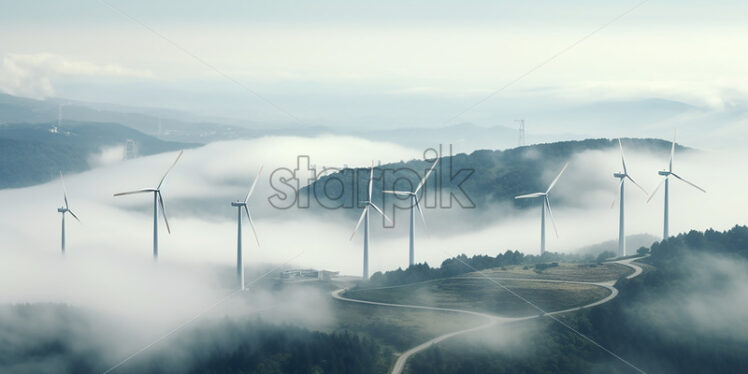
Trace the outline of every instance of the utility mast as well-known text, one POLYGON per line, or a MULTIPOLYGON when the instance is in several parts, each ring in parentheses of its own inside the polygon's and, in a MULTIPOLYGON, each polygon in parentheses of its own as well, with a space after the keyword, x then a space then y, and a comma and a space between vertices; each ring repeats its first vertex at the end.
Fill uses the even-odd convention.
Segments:
POLYGON ((519 119, 514 121, 519 123, 518 134, 518 146, 522 146, 526 145, 525 136, 525 123, 524 119, 519 119))

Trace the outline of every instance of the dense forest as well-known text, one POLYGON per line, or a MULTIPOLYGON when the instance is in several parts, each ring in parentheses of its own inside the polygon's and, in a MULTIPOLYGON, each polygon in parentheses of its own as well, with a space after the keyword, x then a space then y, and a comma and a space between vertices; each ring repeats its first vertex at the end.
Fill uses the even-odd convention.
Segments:
MULTIPOLYGON (((634 279, 620 279, 615 286, 621 291, 613 301, 588 310, 572 313, 559 317, 568 324, 647 373, 748 373, 748 338, 746 331, 745 275, 748 271, 748 227, 737 226, 726 232, 689 232, 652 245, 651 256, 644 260, 655 268, 634 279)), ((536 331, 531 338, 511 343, 512 349, 487 346, 468 339, 459 339, 436 346, 413 358, 408 369, 409 373, 627 373, 636 371, 563 326, 546 317, 523 325, 498 329, 493 334, 506 334, 511 328, 536 331)))
POLYGON ((225 320, 202 324, 166 345, 144 356, 138 362, 120 371, 124 373, 204 373, 223 374, 236 373, 259 374, 336 374, 356 373, 370 374, 387 372, 394 356, 392 352, 385 349, 369 338, 363 338, 348 332, 330 334, 310 331, 293 326, 264 324, 258 321, 236 321, 225 320))
MULTIPOLYGON (((394 357, 392 352, 370 339, 347 332, 335 333, 315 332, 292 326, 265 323, 259 320, 239 319, 224 319, 203 321, 178 333, 117 369, 116 373, 200 373, 303 374, 383 373, 387 371, 394 357)), ((122 326, 95 313, 78 308, 56 304, 0 306, 0 373, 100 373, 114 365, 137 347, 115 350, 116 336, 128 336, 121 331, 136 326, 122 326)))
POLYGON ((14 124, 0 125, 0 188, 10 188, 27 186, 48 181, 58 176, 60 171, 64 173, 81 172, 91 168, 91 157, 100 152, 103 148, 115 146, 124 146, 128 139, 135 141, 139 155, 143 156, 181 149, 195 147, 200 144, 170 142, 161 140, 124 126, 112 123, 66 122, 60 128, 53 123, 35 124, 14 124))

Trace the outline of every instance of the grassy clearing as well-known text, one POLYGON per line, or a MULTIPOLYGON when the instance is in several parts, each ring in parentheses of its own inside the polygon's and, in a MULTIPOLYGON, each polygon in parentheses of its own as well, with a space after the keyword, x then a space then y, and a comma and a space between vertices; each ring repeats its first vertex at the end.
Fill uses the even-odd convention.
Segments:
MULTIPOLYGON (((548 268, 542 271, 536 271, 535 267, 519 265, 483 270, 483 274, 499 278, 538 279, 590 282, 599 282, 615 280, 633 273, 632 269, 624 265, 618 264, 591 264, 559 263, 558 266, 548 268)), ((474 273, 469 273, 464 276, 481 276, 474 273)))
MULTIPOLYGON (((431 306, 477 311, 509 316, 519 316, 537 314, 537 310, 499 286, 483 278, 458 277, 387 288, 359 290, 352 290, 345 293, 347 297, 388 303, 431 306)), ((610 291, 604 288, 592 285, 563 283, 540 282, 517 279, 500 281, 501 284, 547 311, 552 311, 576 307, 590 303, 608 296, 610 291)))

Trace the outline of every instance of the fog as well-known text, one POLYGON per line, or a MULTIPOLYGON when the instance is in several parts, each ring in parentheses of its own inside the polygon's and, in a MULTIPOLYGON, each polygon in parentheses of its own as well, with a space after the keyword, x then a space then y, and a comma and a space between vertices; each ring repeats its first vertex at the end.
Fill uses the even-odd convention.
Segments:
MULTIPOLYGON (((55 209, 62 205, 62 187, 59 181, 26 188, 0 191, 0 235, 3 239, 3 260, 0 266, 0 303, 65 303, 88 308, 132 326, 110 354, 119 357, 223 299, 233 290, 236 255, 236 211, 229 202, 243 199, 261 164, 265 166, 256 189, 249 202, 261 246, 257 246, 244 218, 244 255, 248 282, 275 277, 281 267, 308 267, 360 275, 362 232, 349 240, 356 219, 340 210, 298 209, 273 209, 268 198, 276 193, 267 182, 273 170, 280 168, 296 169, 297 155, 307 155, 316 167, 368 167, 372 159, 384 163, 421 158, 423 151, 348 137, 324 136, 313 138, 277 137, 214 143, 186 151, 163 185, 163 194, 172 231, 170 235, 159 216, 159 263, 152 261, 152 194, 112 197, 115 192, 155 187, 177 153, 169 153, 118 162, 112 158, 116 150, 102 150, 98 169, 65 177, 71 209, 82 219, 80 223, 67 216, 67 255, 60 256, 60 216, 55 209)), ((495 255, 510 248, 538 255, 540 213, 537 208, 521 210, 507 203, 473 209, 425 209, 428 231, 417 221, 416 260, 434 265, 459 253, 495 255)), ((550 197, 560 236, 556 238, 549 222, 547 233, 549 250, 571 252, 581 247, 617 238, 619 207, 609 208, 619 185, 611 174, 621 168, 617 149, 604 152, 592 151, 575 155, 550 197)), ((746 206, 747 198, 741 192, 745 175, 735 174, 743 157, 726 152, 677 152, 674 171, 709 191, 705 194, 678 181, 671 180, 671 233, 710 228, 721 230, 747 222, 737 207, 746 206)), ((280 305, 286 313, 271 313, 264 316, 274 322, 290 321, 314 328, 330 324, 326 293, 308 292, 282 295, 255 289, 256 297, 240 296, 237 303, 211 310, 210 315, 244 315, 280 305)), ((380 220, 372 219, 370 273, 407 266, 407 211, 395 211, 396 228, 383 228, 380 220)), ((647 196, 627 182, 626 189, 626 233, 662 235, 662 190, 647 204, 647 196)), ((666 155, 626 151, 628 172, 650 193, 661 179, 656 172, 667 164, 666 155)), ((547 184, 559 170, 550 167, 540 172, 547 184)))
MULTIPOLYGON (((366 167, 374 159, 383 163, 422 158, 422 151, 352 138, 328 136, 308 139, 285 137, 215 143, 186 152, 165 182, 163 193, 173 234, 168 235, 160 218, 160 266, 185 263, 229 266, 235 262, 236 212, 229 202, 243 199, 261 163, 265 167, 254 194, 249 201, 261 245, 258 249, 244 220, 244 247, 246 264, 282 264, 297 256, 289 265, 327 269, 356 275, 360 273, 362 232, 349 241, 357 213, 345 214, 342 209, 330 210, 273 207, 268 198, 277 193, 268 182, 272 171, 279 168, 297 169, 297 155, 309 155, 310 163, 318 167, 366 167)), ((152 195, 144 194, 112 198, 114 192, 154 187, 176 155, 171 153, 114 163, 82 174, 65 176, 72 210, 83 220, 80 224, 67 217, 68 262, 103 261, 91 266, 104 274, 109 258, 121 258, 149 263, 152 243, 152 195)), ((426 206, 427 231, 418 218, 416 225, 416 260, 438 265, 444 258, 458 254, 496 253, 515 248, 527 253, 539 253, 539 201, 528 210, 515 209, 508 203, 465 209, 455 204, 450 209, 426 206)), ((581 247, 617 238, 618 205, 610 207, 619 183, 611 174, 621 168, 617 151, 604 152, 590 151, 575 155, 550 197, 559 234, 557 239, 549 221, 546 232, 549 250, 569 252, 581 247)), ((705 194, 675 179, 671 181, 671 234, 696 229, 723 229, 746 222, 734 206, 744 206, 747 198, 739 192, 741 184, 733 173, 741 168, 734 153, 678 152, 673 170, 709 191, 705 194)), ((37 254, 52 258, 59 254, 59 215, 54 209, 62 204, 62 190, 58 180, 43 185, 1 192, 4 246, 26 261, 37 254)), ((373 271, 407 266, 407 210, 395 210, 395 228, 383 228, 385 222, 373 215, 370 258, 373 271)), ((647 204, 647 196, 627 181, 626 186, 626 234, 646 233, 662 236, 662 190, 647 204)), ((668 156, 630 151, 626 153, 629 173, 650 193, 662 179, 656 172, 666 166, 668 156)), ((559 170, 550 167, 539 171, 548 184, 559 170)), ((308 182, 302 177, 301 187, 308 182)))
MULTIPOLYGON (((3 260, 0 264, 0 303, 62 303, 84 308, 97 317, 81 322, 86 333, 83 350, 94 350, 104 363, 114 363, 186 321, 196 317, 251 316, 270 308, 274 312, 261 315, 263 319, 273 323, 289 322, 311 328, 330 325, 329 296, 314 290, 268 291, 262 281, 276 278, 279 268, 324 263, 311 261, 335 246, 320 240, 326 236, 345 237, 344 230, 333 224, 314 224, 315 219, 294 218, 294 214, 283 211, 274 213, 263 199, 270 187, 260 182, 250 202, 262 245, 259 250, 245 221, 245 254, 247 293, 235 294, 236 228, 235 211, 230 202, 244 197, 260 164, 264 163, 266 172, 280 166, 293 166, 297 154, 310 154, 318 165, 337 163, 341 154, 349 154, 345 161, 353 165, 368 165, 375 156, 388 155, 390 161, 417 157, 418 153, 400 147, 348 138, 321 139, 286 138, 218 143, 186 152, 164 184, 163 193, 172 231, 170 236, 159 216, 160 256, 157 264, 152 260, 152 195, 146 194, 113 198, 112 193, 155 186, 176 156, 172 153, 119 162, 111 159, 112 150, 102 150, 100 167, 81 174, 65 176, 70 207, 82 221, 77 223, 69 214, 66 219, 67 249, 65 257, 60 255, 60 215, 55 209, 63 205, 62 183, 58 180, 42 185, 0 192, 0 201, 6 209, 0 214, 3 260), (203 209, 199 207, 215 204, 217 208, 203 209)), ((2 329, 13 340, 38 341, 39 336, 54 336, 62 317, 58 315, 28 320, 8 312, 3 320, 4 326, 25 326, 16 330, 2 329)), ((51 357, 30 370, 38 371, 55 365, 51 357)))
POLYGON ((748 307, 745 296, 748 291, 748 262, 742 259, 699 253, 691 253, 685 257, 680 271, 686 272, 691 275, 677 290, 657 299, 649 299, 646 304, 633 305, 627 312, 653 328, 665 331, 686 331, 697 336, 729 338, 743 341, 748 338, 748 322, 745 318, 745 311, 748 307))

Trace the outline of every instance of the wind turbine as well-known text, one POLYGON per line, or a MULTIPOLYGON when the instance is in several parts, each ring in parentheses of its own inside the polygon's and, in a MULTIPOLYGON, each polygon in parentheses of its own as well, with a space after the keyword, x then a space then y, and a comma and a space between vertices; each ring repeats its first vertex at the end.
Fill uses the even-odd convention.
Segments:
POLYGON ((158 256, 158 206, 161 205, 161 213, 165 222, 168 234, 170 234, 170 230, 161 191, 161 188, 168 174, 176 164, 183 154, 183 150, 179 152, 179 153, 176 159, 163 176, 156 188, 143 189, 113 194, 115 197, 119 196, 142 193, 153 193, 154 198, 153 213, 153 252, 154 260, 157 260, 158 256))
POLYGON ((707 192, 704 189, 684 179, 673 172, 673 162, 675 146, 675 134, 672 142, 670 158, 668 168, 667 170, 658 171, 658 174, 664 176, 661 182, 657 186, 650 196, 647 202, 651 201, 651 200, 664 182, 665 189, 664 190, 664 217, 663 240, 669 238, 669 177, 672 176, 703 192, 707 192))
MULTIPOLYGON (((621 155, 623 173, 614 173, 614 177, 620 179, 619 189, 620 187, 620 201, 619 226, 618 257, 622 257, 626 255, 625 246, 624 213, 624 183, 627 178, 647 195, 648 195, 647 191, 642 187, 628 174, 625 162, 621 139, 619 137, 618 141, 621 155)), ((612 209, 616 201, 616 200, 615 197, 611 205, 612 209)))
POLYGON ((242 206, 246 212, 248 219, 258 246, 259 248, 260 245, 250 212, 247 205, 248 200, 254 190, 263 168, 261 165, 255 179, 249 191, 246 195, 243 201, 239 200, 231 203, 231 206, 238 208, 237 209, 237 276, 241 290, 245 290, 244 275, 244 270, 242 252, 242 206))
POLYGON ((408 196, 410 199, 410 224, 409 247, 409 266, 414 265, 414 252, 415 208, 417 208, 425 227, 426 223, 422 209, 419 203, 418 193, 438 163, 439 159, 437 158, 431 167, 421 180, 417 187, 412 191, 394 191, 390 190, 382 191, 385 193, 403 196, 408 196))
POLYGON ((372 207, 379 213, 389 222, 392 222, 384 213, 384 212, 371 201, 372 197, 372 192, 373 170, 374 163, 373 160, 370 170, 370 176, 368 184, 368 199, 364 201, 365 205, 361 215, 349 239, 352 240, 363 221, 364 223, 364 233, 363 256, 363 279, 368 280, 368 259, 369 237, 369 208, 372 207))
POLYGON ((567 162, 553 181, 545 192, 538 192, 530 194, 515 196, 515 199, 522 199, 542 197, 544 201, 541 205, 541 255, 546 252, 545 225, 546 221, 545 216, 546 206, 548 210, 550 220, 552 224, 557 238, 558 238, 558 233, 556 225, 552 215, 552 212, 550 202, 548 195, 568 166, 568 162, 567 162))
POLYGON ((62 215, 61 238, 61 250, 64 256, 66 248, 65 235, 65 213, 70 213, 79 223, 80 221, 76 215, 69 207, 66 189, 63 176, 60 170, 60 176, 64 194, 64 200, 65 206, 57 209, 58 212, 62 215))

